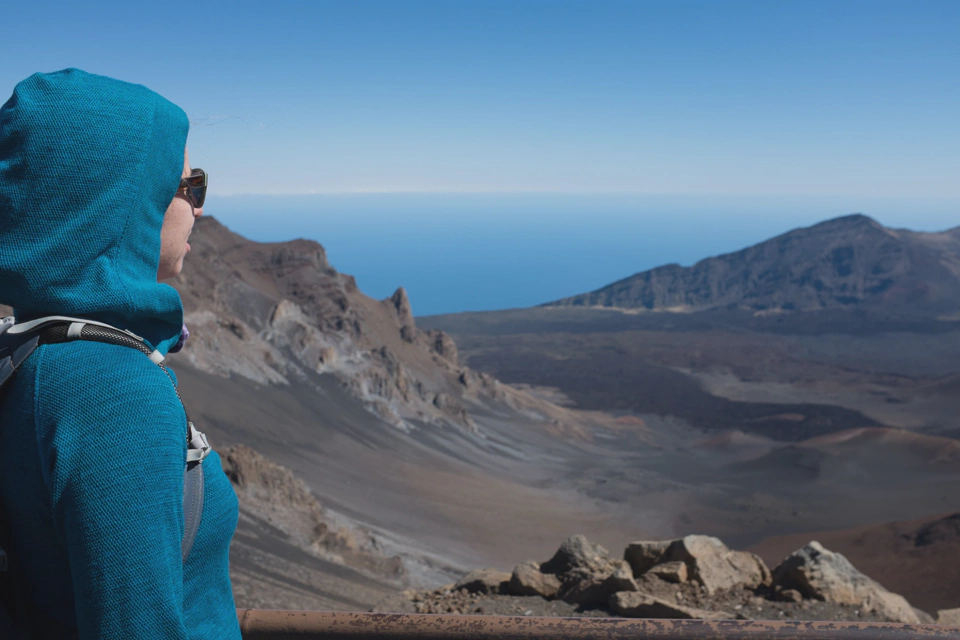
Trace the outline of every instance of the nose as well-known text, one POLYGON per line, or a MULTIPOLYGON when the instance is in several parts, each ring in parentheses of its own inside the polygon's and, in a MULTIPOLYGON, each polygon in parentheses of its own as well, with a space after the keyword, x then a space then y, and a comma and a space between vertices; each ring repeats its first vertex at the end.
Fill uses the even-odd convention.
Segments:
POLYGON ((194 217, 200 217, 203 213, 203 209, 204 208, 200 207, 198 208, 196 207, 193 209, 194 217))

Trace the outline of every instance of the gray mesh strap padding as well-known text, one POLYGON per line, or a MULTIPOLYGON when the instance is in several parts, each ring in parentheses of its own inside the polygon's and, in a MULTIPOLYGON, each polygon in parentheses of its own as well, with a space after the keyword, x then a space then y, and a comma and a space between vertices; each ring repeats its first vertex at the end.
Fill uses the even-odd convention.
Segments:
POLYGON ((200 462, 188 462, 184 474, 184 490, 183 501, 184 523, 184 533, 181 546, 182 560, 185 563, 194 543, 199 526, 203 509, 204 493, 204 483, 203 468, 200 462))
MULTIPOLYGON (((143 340, 141 337, 126 330, 122 330, 105 323, 89 319, 66 316, 46 316, 29 321, 18 323, 11 323, 6 329, 10 334, 26 333, 43 327, 52 323, 76 322, 108 328, 120 332, 125 333, 135 338, 139 341, 143 340)), ((7 319, 5 318, 3 322, 5 325, 7 319)))

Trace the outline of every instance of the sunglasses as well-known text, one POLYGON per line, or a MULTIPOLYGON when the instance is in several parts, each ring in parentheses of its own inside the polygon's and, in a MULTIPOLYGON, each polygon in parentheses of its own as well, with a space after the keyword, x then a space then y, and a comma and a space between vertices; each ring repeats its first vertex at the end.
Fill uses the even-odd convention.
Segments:
POLYGON ((184 192, 187 199, 195 209, 201 208, 204 204, 208 181, 208 177, 205 171, 199 168, 193 168, 190 176, 186 178, 181 179, 178 192, 184 192))

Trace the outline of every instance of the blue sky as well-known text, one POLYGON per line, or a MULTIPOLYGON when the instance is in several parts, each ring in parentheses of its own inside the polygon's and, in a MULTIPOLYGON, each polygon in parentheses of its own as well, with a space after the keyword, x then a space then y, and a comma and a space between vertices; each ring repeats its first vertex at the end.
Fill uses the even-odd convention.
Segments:
POLYGON ((887 224, 932 230, 960 223, 960 3, 954 0, 708 1, 621 2, 544 0, 413 2, 334 2, 54 3, 41 1, 5 4, 0 94, 31 73, 75 67, 144 84, 181 105, 192 119, 191 161, 212 173, 209 213, 256 240, 307 235, 324 243, 339 269, 357 272, 361 287, 380 298, 402 283, 425 312, 530 304, 583 290, 664 262, 684 263, 804 224, 858 210, 887 224), (610 244, 583 245, 576 279, 559 267, 574 254, 556 255, 556 269, 540 244, 513 246, 509 255, 530 254, 499 276, 516 287, 490 287, 490 295, 446 304, 453 281, 469 286, 468 272, 484 262, 497 238, 535 237, 552 212, 564 211, 564 243, 582 240, 586 226, 622 236, 623 260, 610 265, 610 244), (439 225, 445 232, 404 235, 410 245, 384 259, 393 237, 376 235, 405 225, 439 225), (464 269, 423 256, 442 256, 439 241, 459 245, 464 269), (631 252, 631 232, 651 243, 648 250, 631 252), (478 223, 490 230, 480 250, 474 243, 478 223), (543 278, 524 283, 515 275, 545 269, 543 278), (450 272, 451 283, 433 285, 438 267, 450 272), (314 202, 280 196, 318 194, 314 202))
POLYGON ((270 193, 432 191, 620 192, 960 197, 960 126, 960 2, 923 0, 754 1, 566 2, 559 0, 450 0, 443 2, 337 2, 51 3, 42 1, 6 3, 3 10, 5 54, 0 69, 0 89, 7 91, 29 73, 72 66, 145 84, 183 106, 196 123, 191 139, 196 163, 216 173, 215 194, 270 193))

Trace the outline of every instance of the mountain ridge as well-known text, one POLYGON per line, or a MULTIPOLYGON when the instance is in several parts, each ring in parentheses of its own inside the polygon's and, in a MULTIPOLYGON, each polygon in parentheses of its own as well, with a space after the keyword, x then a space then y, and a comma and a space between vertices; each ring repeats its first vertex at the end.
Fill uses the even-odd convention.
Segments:
POLYGON ((275 243, 257 243, 234 233, 212 217, 205 216, 197 221, 192 240, 192 257, 171 284, 179 291, 187 312, 184 319, 194 332, 182 354, 197 369, 222 376, 239 375, 261 384, 284 385, 307 374, 334 374, 377 416, 402 430, 414 429, 414 422, 443 423, 470 430, 476 428, 465 406, 485 400, 533 409, 562 421, 568 412, 523 392, 499 385, 492 377, 460 365, 454 341, 442 331, 417 329, 406 290, 401 286, 387 299, 375 300, 361 293, 353 276, 340 273, 329 264, 323 246, 312 240, 299 239, 275 243))
POLYGON ((578 306, 681 312, 745 309, 760 313, 841 309, 895 309, 918 313, 952 313, 960 309, 960 227, 934 233, 887 228, 864 214, 852 214, 792 230, 738 251, 706 258, 687 268, 673 263, 628 276, 596 290, 539 305, 543 307, 578 306))

